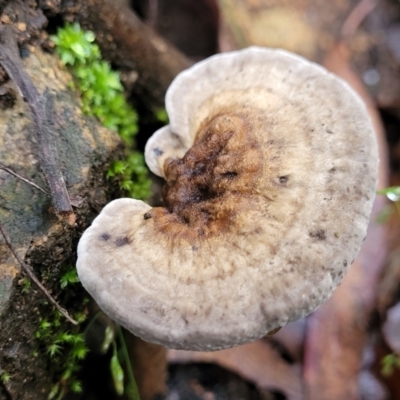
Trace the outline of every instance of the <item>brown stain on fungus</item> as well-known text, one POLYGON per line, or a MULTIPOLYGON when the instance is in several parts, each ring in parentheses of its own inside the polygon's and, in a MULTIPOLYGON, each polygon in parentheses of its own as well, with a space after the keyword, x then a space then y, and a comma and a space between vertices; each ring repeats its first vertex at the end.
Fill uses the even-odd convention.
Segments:
POLYGON ((187 152, 182 159, 166 159, 164 166, 166 182, 162 193, 166 208, 154 208, 151 213, 155 224, 160 231, 169 236, 180 237, 193 244, 198 240, 217 235, 234 227, 236 217, 241 210, 251 207, 257 196, 258 181, 263 174, 263 151, 255 136, 252 132, 252 127, 246 114, 238 114, 228 115, 224 114, 216 116, 205 124, 199 131, 196 142, 187 152))

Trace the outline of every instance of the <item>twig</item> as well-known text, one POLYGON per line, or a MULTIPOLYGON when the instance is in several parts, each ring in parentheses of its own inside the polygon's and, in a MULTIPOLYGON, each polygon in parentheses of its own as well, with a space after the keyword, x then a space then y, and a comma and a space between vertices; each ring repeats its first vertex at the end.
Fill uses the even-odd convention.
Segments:
POLYGON ((41 283, 35 275, 32 269, 29 265, 24 262, 15 250, 11 243, 10 239, 4 227, 0 221, 0 231, 5 240, 6 244, 16 259, 23 268, 28 275, 32 280, 45 295, 49 300, 60 312, 65 318, 73 324, 77 326, 78 322, 69 316, 68 312, 58 304, 58 303, 51 295, 48 291, 41 283))
POLYGON ((378 0, 360 0, 358 4, 355 6, 346 19, 342 26, 341 35, 343 38, 352 37, 360 25, 363 21, 368 15, 378 4, 378 0))
POLYGON ((53 205, 57 214, 70 216, 73 212, 65 182, 58 164, 57 158, 57 151, 53 131, 54 127, 53 118, 54 112, 53 99, 49 91, 45 90, 44 94, 40 95, 30 78, 26 72, 18 53, 17 45, 12 35, 9 26, 1 28, 2 37, 3 42, 0 46, 0 62, 18 89, 21 95, 27 102, 33 115, 34 127, 34 133, 37 145, 37 154, 44 174, 49 187, 53 205))
POLYGON ((33 182, 26 178, 4 165, 4 164, 0 162, 0 169, 1 169, 14 176, 28 184, 36 188, 46 194, 48 194, 49 193, 33 182))

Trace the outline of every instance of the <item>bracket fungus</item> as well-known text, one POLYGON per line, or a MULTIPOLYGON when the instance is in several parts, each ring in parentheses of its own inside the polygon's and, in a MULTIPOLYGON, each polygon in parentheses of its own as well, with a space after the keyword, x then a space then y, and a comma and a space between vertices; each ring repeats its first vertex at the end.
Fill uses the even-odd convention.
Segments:
POLYGON ((199 63, 178 75, 167 92, 165 104, 171 123, 157 131, 148 141, 145 151, 146 162, 152 171, 167 180, 163 191, 164 207, 153 208, 141 201, 130 199, 119 199, 108 204, 83 235, 79 243, 77 270, 84 286, 108 315, 130 331, 148 341, 179 349, 216 350, 252 341, 310 313, 327 300, 356 256, 365 237, 376 185, 378 158, 374 132, 364 104, 347 84, 317 65, 285 51, 253 47, 245 50, 217 55, 199 63))

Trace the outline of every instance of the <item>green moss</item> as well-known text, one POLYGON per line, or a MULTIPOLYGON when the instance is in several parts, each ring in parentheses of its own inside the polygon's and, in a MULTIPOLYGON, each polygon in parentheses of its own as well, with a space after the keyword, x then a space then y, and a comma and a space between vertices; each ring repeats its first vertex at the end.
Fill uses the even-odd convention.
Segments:
POLYGON ((18 283, 21 288, 21 293, 26 294, 30 292, 31 288, 31 281, 27 278, 22 278, 18 283))
MULTIPOLYGON (((34 335, 39 346, 35 353, 36 357, 40 353, 45 353, 48 359, 50 365, 58 379, 57 383, 53 387, 48 396, 48 399, 62 399, 67 392, 81 390, 81 384, 76 378, 78 372, 80 368, 80 362, 86 355, 88 351, 85 342, 84 334, 80 330, 80 326, 72 327, 66 324, 60 312, 56 310, 41 318, 38 323, 38 327, 34 335)), ((64 277, 69 275, 70 269, 62 276, 64 277)), ((74 282, 68 280, 68 284, 73 284, 74 282)))
POLYGON ((149 195, 149 190, 147 174, 147 170, 144 164, 144 159, 143 155, 137 152, 133 152, 127 156, 124 160, 120 160, 113 162, 107 173, 107 177, 112 177, 116 176, 119 177, 121 188, 130 194, 131 197, 138 199, 146 199, 149 195), (135 181, 132 180, 132 176, 135 176, 135 181))
POLYGON ((79 282, 79 278, 77 274, 77 272, 75 268, 71 268, 65 272, 60 279, 60 285, 63 290, 68 284, 79 282))
POLYGON ((143 156, 138 152, 134 150, 134 137, 138 130, 136 113, 129 105, 125 99, 119 74, 111 69, 110 64, 101 59, 99 47, 94 43, 95 37, 91 31, 83 31, 78 24, 68 24, 64 28, 60 28, 57 33, 52 39, 56 46, 56 50, 64 64, 69 66, 75 80, 75 85, 81 94, 83 105, 83 110, 86 114, 95 116, 105 126, 118 132, 126 144, 126 159, 116 162, 111 166, 108 177, 118 177, 122 189, 130 196, 140 199, 147 199, 150 195, 150 183, 147 170, 144 164, 143 156))

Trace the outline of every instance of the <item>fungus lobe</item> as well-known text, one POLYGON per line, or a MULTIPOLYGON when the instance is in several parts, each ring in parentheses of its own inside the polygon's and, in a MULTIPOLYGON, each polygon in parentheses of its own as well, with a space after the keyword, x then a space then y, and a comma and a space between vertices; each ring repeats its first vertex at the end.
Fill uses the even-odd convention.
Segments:
POLYGON ((156 132, 147 143, 145 153, 146 161, 152 171, 167 180, 163 191, 164 206, 153 208, 138 200, 121 198, 108 204, 82 237, 78 247, 78 272, 84 286, 109 316, 143 339, 174 348, 201 350, 214 350, 252 341, 313 311, 328 298, 339 283, 348 267, 346 260, 353 260, 365 235, 375 190, 377 171, 377 148, 372 126, 363 103, 346 84, 319 66, 287 52, 253 47, 245 50, 213 56, 178 75, 167 92, 166 103, 170 124, 156 132))

